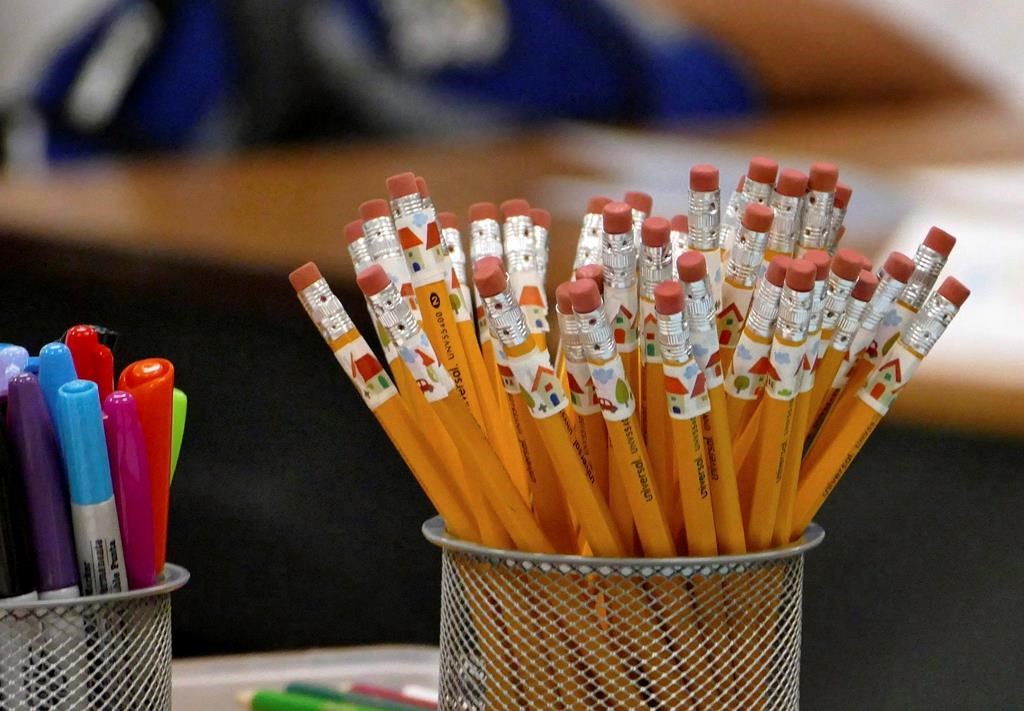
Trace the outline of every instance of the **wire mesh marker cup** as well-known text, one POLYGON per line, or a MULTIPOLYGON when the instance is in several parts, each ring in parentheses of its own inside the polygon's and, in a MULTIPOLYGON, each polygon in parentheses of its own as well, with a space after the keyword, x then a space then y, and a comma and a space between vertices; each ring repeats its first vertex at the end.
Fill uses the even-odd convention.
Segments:
POLYGON ((17 603, 0 601, 0 709, 7 711, 83 711, 97 709, 171 709, 171 593, 186 584, 190 574, 183 568, 167 563, 162 581, 151 588, 70 600, 17 603))
POLYGON ((491 549, 450 537, 440 516, 423 524, 424 537, 442 549, 442 586, 440 648, 440 709, 456 709, 794 709, 798 708, 803 568, 804 553, 822 542, 825 532, 813 523, 800 540, 785 548, 738 556, 661 559, 613 559, 563 555, 544 555, 491 549))

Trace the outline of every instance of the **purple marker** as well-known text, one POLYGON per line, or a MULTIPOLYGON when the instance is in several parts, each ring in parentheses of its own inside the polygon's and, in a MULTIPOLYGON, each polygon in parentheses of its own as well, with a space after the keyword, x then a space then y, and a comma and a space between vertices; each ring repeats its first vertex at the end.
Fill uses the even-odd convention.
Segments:
POLYGON ((123 391, 113 391, 103 400, 104 426, 113 486, 124 551, 129 589, 145 588, 155 584, 155 574, 152 506, 149 473, 143 433, 135 400, 131 394, 123 391))
POLYGON ((21 373, 9 380, 7 423, 10 440, 20 465, 28 511, 29 524, 35 556, 39 599, 71 599, 79 596, 77 564, 66 486, 55 431, 38 381, 33 374, 21 373))

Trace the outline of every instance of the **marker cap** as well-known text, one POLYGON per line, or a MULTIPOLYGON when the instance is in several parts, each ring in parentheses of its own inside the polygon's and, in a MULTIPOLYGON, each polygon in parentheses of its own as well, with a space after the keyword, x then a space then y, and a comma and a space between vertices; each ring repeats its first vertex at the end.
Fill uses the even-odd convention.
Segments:
POLYGON ((72 504, 89 505, 105 502, 113 496, 113 492, 97 385, 91 381, 75 380, 61 386, 57 395, 57 421, 66 467, 72 504))
POLYGON ((56 415, 56 407, 57 393, 60 386, 77 378, 76 372, 70 350, 64 343, 54 342, 43 346, 39 354, 39 382, 52 420, 59 430, 56 415))

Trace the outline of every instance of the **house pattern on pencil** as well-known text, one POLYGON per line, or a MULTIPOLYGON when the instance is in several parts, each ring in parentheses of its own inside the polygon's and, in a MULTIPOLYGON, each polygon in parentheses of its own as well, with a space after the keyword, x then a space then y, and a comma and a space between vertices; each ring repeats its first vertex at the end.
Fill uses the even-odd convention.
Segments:
POLYGON ((515 395, 521 391, 515 375, 512 369, 509 365, 507 359, 503 358, 497 362, 497 370, 501 384, 506 393, 515 395))
POLYGON ((727 393, 742 399, 754 399, 760 396, 770 367, 770 359, 771 343, 766 343, 748 338, 743 338, 735 350, 730 371, 725 380, 724 386, 727 393))
MULTIPOLYGON (((817 349, 813 343, 809 343, 801 360, 800 370, 798 374, 798 383, 800 393, 813 391, 815 380, 814 373, 820 359, 816 358, 813 362, 810 357, 817 354, 817 349)), ((821 341, 815 337, 815 340, 821 341)))
POLYGON ((640 334, 641 360, 647 363, 660 363, 662 360, 657 340, 657 318, 654 303, 643 299, 640 302, 640 334))
POLYGON ((358 337, 354 342, 347 344, 336 352, 337 359, 369 408, 372 410, 397 393, 394 384, 364 339, 358 337))
POLYGON ((460 282, 454 268, 450 266, 449 271, 448 287, 449 299, 456 322, 471 321, 471 316, 468 305, 463 298, 463 294, 460 282))
POLYGON ((390 364, 398 358, 398 349, 386 328, 382 325, 371 309, 371 314, 375 331, 385 354, 385 359, 390 364))
POLYGON ((707 378, 707 388, 712 389, 722 385, 724 380, 721 359, 721 354, 715 333, 711 330, 703 331, 690 330, 690 339, 694 357, 701 366, 707 378))
POLYGON ((623 290, 607 288, 605 292, 605 311, 608 317, 617 349, 621 352, 631 352, 637 348, 637 320, 638 306, 636 302, 626 303, 633 299, 623 290))
POLYGON ((513 292, 524 314, 530 333, 545 333, 551 331, 548 319, 548 302, 540 281, 539 273, 535 270, 529 270, 520 272, 513 272, 509 276, 513 292))
POLYGON ((409 215, 403 216, 395 220, 396 231, 414 284, 424 284, 445 278, 445 272, 440 268, 448 263, 447 250, 442 240, 436 221, 425 211, 418 211, 409 215))
POLYGON ((598 367, 591 368, 592 377, 597 394, 598 403, 606 420, 615 421, 625 420, 632 415, 635 410, 635 398, 627 382, 621 358, 615 358, 611 361, 598 367))
POLYGON ((717 328, 719 335, 719 342, 720 346, 735 347, 741 335, 744 321, 744 316, 735 302, 729 300, 717 316, 717 328))
MULTIPOLYGON (((804 363, 809 361, 804 343, 794 345, 781 342, 776 340, 772 346, 768 364, 767 394, 776 399, 783 400, 791 400, 796 397, 800 389, 800 377, 804 363)), ((811 366, 807 365, 808 371, 811 366)))
POLYGON ((428 401, 434 401, 446 397, 454 387, 454 383, 447 371, 438 361, 438 357, 425 333, 421 330, 415 342, 407 342, 399 347, 399 354, 409 370, 412 377, 428 401))
POLYGON ((491 333, 485 307, 483 305, 481 298, 474 285, 473 289, 474 303, 474 317, 476 321, 478 337, 481 346, 486 342, 491 340, 491 333))
POLYGON ((508 358, 508 364, 520 388, 521 395, 534 417, 543 418, 559 413, 567 407, 569 403, 561 384, 549 361, 546 353, 535 350, 525 356, 508 358))
POLYGON ((587 415, 600 413, 601 409, 593 379, 588 365, 584 362, 578 362, 566 361, 566 372, 570 397, 574 410, 581 415, 587 415))
POLYGON ((881 415, 886 414, 899 393, 909 380, 922 360, 900 343, 890 351, 881 364, 877 366, 865 382, 859 394, 862 401, 881 415))
POLYGON ((702 368, 693 358, 683 364, 674 364, 667 361, 663 362, 664 374, 664 385, 669 416, 674 419, 686 420, 710 412, 710 402, 707 389, 707 380, 702 368))

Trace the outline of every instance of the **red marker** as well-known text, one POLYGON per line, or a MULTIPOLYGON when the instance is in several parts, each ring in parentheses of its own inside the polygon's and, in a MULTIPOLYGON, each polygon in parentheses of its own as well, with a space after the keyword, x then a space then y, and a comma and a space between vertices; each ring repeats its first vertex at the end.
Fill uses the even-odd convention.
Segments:
POLYGON ((65 335, 65 343, 71 352, 78 378, 92 381, 97 384, 101 401, 113 390, 114 372, 114 365, 112 352, 107 346, 100 343, 98 333, 94 327, 87 325, 78 325, 69 329, 65 335))
POLYGON ((155 573, 159 576, 163 570, 166 554, 170 477, 172 416, 174 380, 174 367, 168 360, 157 358, 149 358, 132 363, 121 374, 117 388, 129 392, 135 398, 144 436, 150 475, 153 518, 155 573))

